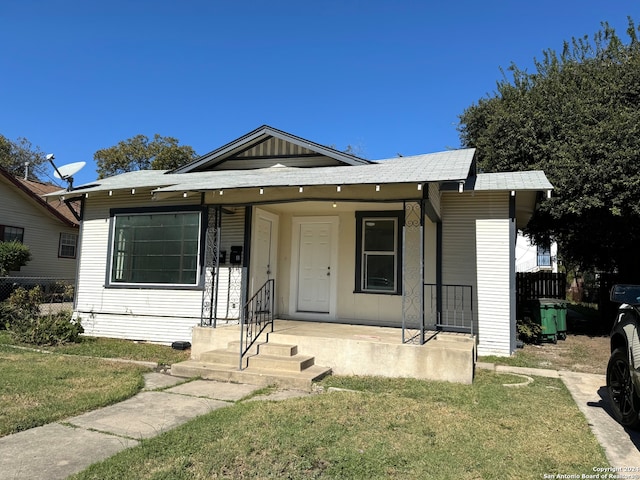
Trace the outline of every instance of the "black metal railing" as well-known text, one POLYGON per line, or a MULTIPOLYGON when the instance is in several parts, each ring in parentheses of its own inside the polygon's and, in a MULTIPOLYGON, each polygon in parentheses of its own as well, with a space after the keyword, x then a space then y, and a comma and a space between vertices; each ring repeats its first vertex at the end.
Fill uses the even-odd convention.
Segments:
POLYGON ((424 284, 425 290, 425 299, 424 303, 425 323, 426 328, 434 328, 438 330, 469 333, 473 336, 474 330, 473 287, 470 285, 446 285, 424 284))
POLYGON ((241 321, 240 355, 239 364, 239 369, 243 370, 243 358, 266 328, 270 325, 273 333, 274 307, 275 307, 274 294, 274 290, 275 284, 274 279, 269 279, 244 306, 241 321))

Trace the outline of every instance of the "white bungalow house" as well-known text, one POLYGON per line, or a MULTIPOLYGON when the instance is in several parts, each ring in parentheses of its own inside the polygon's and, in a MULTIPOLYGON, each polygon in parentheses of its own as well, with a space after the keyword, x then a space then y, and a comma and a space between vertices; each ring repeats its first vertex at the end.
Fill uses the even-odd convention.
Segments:
POLYGON ((28 278, 43 277, 64 280, 75 283, 77 263, 76 254, 79 226, 79 222, 74 216, 73 204, 69 207, 59 200, 45 201, 43 196, 59 190, 58 186, 36 181, 16 177, 0 166, 0 241, 18 241, 28 246, 32 257, 31 261, 18 271, 8 273, 13 277, 22 277, 29 284, 28 278))
MULTIPOLYGON (((174 171, 137 171, 115 176, 56 195, 83 201, 78 282, 74 309, 87 334, 162 342, 192 341, 192 367, 184 375, 203 374, 206 363, 222 363, 206 352, 226 348, 236 355, 258 336, 273 346, 294 344, 287 354, 299 358, 298 348, 315 357, 315 362, 339 373, 411 376, 470 382, 477 354, 510 355, 516 348, 515 317, 515 251, 517 229, 526 225, 539 197, 553 188, 542 171, 475 174, 474 148, 376 161, 365 160, 264 125, 174 171)), ((260 375, 269 367, 255 363, 260 375)), ((262 345, 267 357, 278 355, 262 345)), ((246 368, 246 360, 233 361, 239 367, 246 368)))

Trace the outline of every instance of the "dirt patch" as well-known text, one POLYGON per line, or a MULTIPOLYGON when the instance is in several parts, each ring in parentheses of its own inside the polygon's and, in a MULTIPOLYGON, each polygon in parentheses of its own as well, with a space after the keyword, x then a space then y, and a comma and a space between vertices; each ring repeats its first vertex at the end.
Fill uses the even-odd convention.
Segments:
POLYGON ((605 374, 610 352, 609 337, 605 335, 593 336, 569 333, 566 340, 559 340, 557 344, 545 343, 538 345, 526 345, 515 354, 527 357, 529 361, 541 368, 549 368, 559 370, 567 370, 586 373, 605 374))

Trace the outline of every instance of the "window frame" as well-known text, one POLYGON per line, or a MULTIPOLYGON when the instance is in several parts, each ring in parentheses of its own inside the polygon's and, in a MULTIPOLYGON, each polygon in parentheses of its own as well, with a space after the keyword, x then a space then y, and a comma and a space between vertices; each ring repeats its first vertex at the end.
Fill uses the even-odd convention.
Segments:
POLYGON ((402 295, 402 230, 404 226, 404 211, 400 210, 386 210, 384 211, 356 211, 356 249, 355 288, 354 293, 385 295, 402 295), (388 219, 396 221, 394 258, 395 264, 395 288, 392 290, 386 290, 369 288, 365 288, 364 256, 366 252, 364 248, 365 235, 364 222, 372 219, 379 220, 388 219))
POLYGON ((109 240, 107 258, 107 268, 105 274, 105 288, 136 289, 198 290, 202 288, 203 282, 205 241, 207 220, 206 207, 195 205, 191 206, 164 207, 117 208, 110 209, 109 240), (129 282, 118 282, 112 281, 112 274, 114 266, 115 241, 117 216, 150 215, 189 214, 187 213, 199 213, 199 221, 198 244, 196 256, 196 267, 195 282, 187 284, 177 283, 129 282))
POLYGON ((541 245, 537 245, 536 252, 536 266, 541 267, 552 267, 552 260, 550 244, 543 244, 541 245))
POLYGON ((75 233, 61 232, 59 236, 58 257, 63 258, 73 259, 77 258, 78 234, 75 233), (74 241, 73 245, 73 255, 65 255, 61 252, 63 247, 69 247, 72 245, 68 243, 63 243, 64 236, 73 237, 74 241))
POLYGON ((17 241, 20 243, 24 243, 24 234, 25 230, 23 227, 19 227, 8 225, 0 225, 0 241, 9 241, 7 242, 13 241, 17 241), (7 228, 12 229, 20 230, 21 231, 20 236, 20 238, 5 239, 6 231, 7 228))

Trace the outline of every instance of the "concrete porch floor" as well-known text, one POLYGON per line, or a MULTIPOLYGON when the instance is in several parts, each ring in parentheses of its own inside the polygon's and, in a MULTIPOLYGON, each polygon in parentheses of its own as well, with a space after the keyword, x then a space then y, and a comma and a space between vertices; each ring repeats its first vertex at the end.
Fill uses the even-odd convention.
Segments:
MULTIPOLYGON (((429 331, 426 335, 427 342, 423 345, 402 343, 402 328, 287 320, 275 320, 273 333, 268 328, 258 341, 279 344, 297 345, 299 353, 315 357, 315 364, 330 368, 335 375, 364 375, 394 377, 408 377, 433 380, 441 380, 459 383, 472 383, 474 374, 476 355, 475 338, 467 334, 429 331)), ((230 325, 216 328, 204 327, 194 327, 192 342, 192 359, 198 360, 204 352, 226 348, 231 343, 240 339, 240 325, 230 325)))

